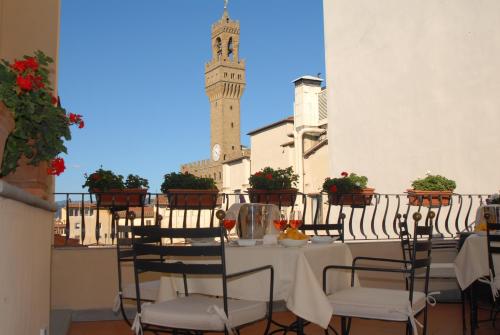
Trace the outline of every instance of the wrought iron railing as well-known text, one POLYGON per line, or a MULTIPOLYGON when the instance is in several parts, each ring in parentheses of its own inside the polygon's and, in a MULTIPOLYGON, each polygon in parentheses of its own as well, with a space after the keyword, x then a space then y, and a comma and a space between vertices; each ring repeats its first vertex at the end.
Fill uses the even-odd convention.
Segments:
MULTIPOLYGON (((84 193, 55 193, 60 209, 56 217, 54 228, 59 235, 60 245, 81 245, 90 246, 115 244, 117 237, 117 225, 151 225, 155 224, 167 227, 200 227, 218 225, 215 213, 218 209, 226 210, 234 203, 249 202, 248 193, 231 194, 220 193, 211 208, 204 208, 193 206, 170 208, 165 195, 152 193, 143 194, 139 204, 133 204, 132 195, 120 199, 116 196, 111 198, 111 205, 102 206, 102 201, 97 201, 96 194, 84 193)), ((419 211, 425 218, 431 209, 436 215, 434 222, 434 231, 446 238, 454 238, 458 232, 470 230, 476 219, 476 209, 487 199, 487 194, 453 194, 447 206, 440 197, 437 205, 430 207, 410 205, 406 194, 374 194, 369 205, 330 205, 326 193, 304 194, 299 193, 293 206, 278 206, 288 214, 292 209, 301 210, 305 224, 344 223, 344 237, 346 241, 365 241, 398 239, 398 218, 403 219, 419 211)))

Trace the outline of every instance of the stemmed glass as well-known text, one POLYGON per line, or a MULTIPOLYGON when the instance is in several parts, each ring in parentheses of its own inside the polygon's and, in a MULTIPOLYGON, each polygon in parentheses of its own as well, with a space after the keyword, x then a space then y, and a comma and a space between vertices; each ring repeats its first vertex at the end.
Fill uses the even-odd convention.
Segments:
POLYGON ((295 229, 299 228, 302 224, 303 223, 302 212, 299 210, 292 210, 289 217, 289 224, 291 228, 295 229))
POLYGON ((231 212, 227 212, 226 215, 223 220, 223 225, 226 230, 227 233, 226 237, 228 241, 229 242, 230 242, 229 235, 230 235, 230 231, 235 227, 236 223, 236 217, 235 213, 231 212))
POLYGON ((275 225, 276 230, 280 231, 280 232, 285 230, 287 223, 285 211, 282 209, 280 212, 279 217, 274 219, 273 221, 274 227, 275 225))

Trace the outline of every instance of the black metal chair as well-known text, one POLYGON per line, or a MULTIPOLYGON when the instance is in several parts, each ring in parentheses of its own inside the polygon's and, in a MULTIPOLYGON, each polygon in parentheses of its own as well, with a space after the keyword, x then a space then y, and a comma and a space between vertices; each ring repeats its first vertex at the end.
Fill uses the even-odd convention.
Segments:
MULTIPOLYGON (((431 262, 429 274, 429 280, 438 279, 452 280, 456 283, 460 291, 461 316, 462 318, 462 331, 464 335, 466 331, 465 306, 465 298, 464 293, 459 287, 453 263, 443 263, 431 262)), ((396 217, 398 224, 401 243, 402 253, 403 260, 407 261, 411 260, 412 254, 412 239, 408 229, 407 220, 407 216, 399 214, 396 217)), ((448 241, 434 235, 432 237, 432 250, 453 250, 455 253, 458 252, 458 240, 454 240, 448 241)), ((426 279, 426 273, 421 271, 414 274, 416 279, 426 279)), ((405 280, 407 290, 409 286, 409 279, 407 276, 405 280)), ((405 262, 405 266, 409 265, 405 262)))
POLYGON ((491 289, 492 293, 493 305, 491 311, 491 318, 493 323, 493 327, 495 327, 496 316, 500 310, 500 294, 500 276, 497 277, 496 273, 495 264, 494 257, 499 258, 500 260, 500 235, 498 235, 498 231, 500 231, 500 224, 497 220, 498 216, 496 215, 494 216, 489 213, 484 214, 486 220, 487 228, 488 259, 489 267, 490 271, 489 282, 491 289))
MULTIPOLYGON (((130 325, 131 323, 127 316, 126 311, 124 306, 125 300, 136 300, 137 296, 135 283, 124 284, 123 279, 123 271, 122 267, 126 264, 132 264, 133 260, 132 238, 131 237, 132 226, 124 226, 116 224, 117 240, 116 248, 117 254, 118 293, 115 299, 113 310, 115 313, 120 311, 124 320, 130 325)), ((154 280, 150 281, 143 281, 139 284, 141 295, 141 301, 150 302, 155 301, 158 295, 160 284, 160 280, 154 280)), ((161 256, 157 259, 161 261, 161 256)), ((119 215, 116 212, 115 215, 119 215)))
POLYGON ((327 223, 323 223, 303 224, 298 228, 304 233, 312 232, 316 235, 325 235, 333 237, 337 237, 343 244, 344 240, 344 223, 346 215, 342 212, 339 216, 337 223, 333 224, 327 223))
POLYGON ((223 241, 223 227, 201 228, 163 228, 152 226, 132 228, 134 257, 134 267, 137 297, 137 314, 133 326, 136 333, 147 330, 155 332, 194 332, 198 334, 206 331, 230 333, 234 328, 238 332, 241 327, 259 320, 267 319, 266 335, 269 330, 272 314, 274 275, 273 269, 270 265, 230 274, 226 274, 225 252, 224 243, 218 243, 214 245, 200 246, 185 244, 157 245, 158 241, 165 238, 204 239, 211 238, 223 241), (140 306, 141 295, 139 284, 139 275, 146 272, 156 272, 168 274, 175 276, 182 276, 184 291, 170 300, 140 306), (265 302, 230 299, 227 293, 227 281, 253 273, 268 270, 270 274, 269 301, 265 302), (221 280, 222 295, 218 297, 208 296, 197 294, 190 294, 187 278, 197 276, 220 276, 221 280), (164 258, 164 262, 141 259, 150 256, 160 256, 164 258), (211 257, 209 261, 204 257, 211 257))
MULTIPOLYGON (((433 228, 432 219, 434 215, 429 212, 429 216, 425 221, 425 225, 417 225, 422 217, 420 213, 415 213, 413 217, 415 221, 415 227, 411 247, 412 257, 408 260, 367 257, 356 257, 350 266, 331 265, 324 268, 323 275, 323 288, 326 294, 327 272, 332 269, 351 271, 351 287, 328 295, 331 304, 333 308, 333 315, 341 316, 341 335, 346 335, 350 332, 351 318, 355 317, 359 318, 406 322, 406 334, 412 334, 417 332, 417 325, 416 316, 423 312, 423 321, 424 335, 427 331, 428 280, 430 268, 432 243, 431 239, 433 228), (390 289, 359 287, 354 286, 356 271, 369 271, 393 273, 400 273, 409 277, 408 287, 404 290, 400 289, 390 289), (420 269, 425 269, 426 275, 424 285, 424 292, 415 291, 415 273, 420 269), (358 265, 359 261, 381 263, 386 265, 393 264, 399 264, 400 268, 362 266, 358 265)), ((324 332, 328 334, 328 329, 324 332)))

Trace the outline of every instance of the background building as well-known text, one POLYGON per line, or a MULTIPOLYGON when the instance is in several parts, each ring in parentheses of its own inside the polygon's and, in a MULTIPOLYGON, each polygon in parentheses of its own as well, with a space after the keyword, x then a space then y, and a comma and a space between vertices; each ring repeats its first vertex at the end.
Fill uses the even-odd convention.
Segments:
POLYGON ((211 41, 212 49, 212 60, 205 65, 205 79, 206 91, 210 104, 210 120, 211 138, 210 142, 211 158, 197 162, 181 165, 181 172, 189 172, 199 176, 212 177, 221 190, 223 186, 223 170, 222 166, 224 162, 249 156, 249 151, 241 146, 240 132, 240 100, 245 87, 245 62, 239 58, 239 46, 240 26, 238 21, 234 21, 229 18, 227 8, 225 8, 221 19, 212 25, 211 41))

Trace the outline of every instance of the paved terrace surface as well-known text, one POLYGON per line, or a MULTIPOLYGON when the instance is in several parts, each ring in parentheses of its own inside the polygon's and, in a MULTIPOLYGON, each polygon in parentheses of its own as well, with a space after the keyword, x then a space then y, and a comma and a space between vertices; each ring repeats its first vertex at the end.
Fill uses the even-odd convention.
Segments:
MULTIPOLYGON (((458 335, 462 334, 461 326, 460 305, 456 304, 439 304, 435 307, 430 307, 428 331, 428 335, 458 335)), ((99 322, 73 322, 70 328, 68 335, 133 335, 133 333, 124 321, 101 321, 99 322)), ((351 332, 352 335, 364 335, 368 334, 373 335, 403 335, 405 330, 404 324, 400 323, 385 322, 369 320, 354 319, 351 332)), ((493 328, 491 322, 481 324, 476 334, 479 335, 489 335, 500 334, 500 316, 497 322, 497 329, 493 328)), ((246 327, 241 331, 241 335, 262 334, 265 325, 263 321, 254 325, 246 327)), ((279 322, 286 323, 292 322, 294 318, 293 314, 286 312, 276 312, 273 317, 279 322)), ((314 325, 309 325, 304 331, 309 335, 324 334, 322 329, 314 325)), ((480 310, 480 319, 484 319, 488 316, 486 312, 480 310)), ((333 322, 338 330, 339 319, 335 317, 333 322)), ((145 332, 145 335, 154 334, 151 332, 145 332)))

